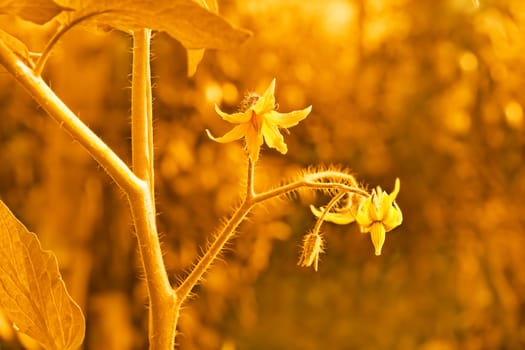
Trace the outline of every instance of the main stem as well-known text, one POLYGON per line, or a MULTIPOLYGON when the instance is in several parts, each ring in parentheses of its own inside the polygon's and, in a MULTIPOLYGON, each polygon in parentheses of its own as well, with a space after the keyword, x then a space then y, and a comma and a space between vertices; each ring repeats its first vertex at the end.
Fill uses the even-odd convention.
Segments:
POLYGON ((179 311, 176 305, 176 296, 169 282, 163 258, 156 226, 156 215, 154 197, 154 183, 151 96, 150 51, 151 30, 136 30, 133 34, 134 45, 133 50, 132 105, 132 152, 133 172, 145 182, 143 187, 129 196, 136 230, 140 255, 143 265, 145 277, 147 283, 149 299, 149 350, 164 350, 173 349, 179 311))

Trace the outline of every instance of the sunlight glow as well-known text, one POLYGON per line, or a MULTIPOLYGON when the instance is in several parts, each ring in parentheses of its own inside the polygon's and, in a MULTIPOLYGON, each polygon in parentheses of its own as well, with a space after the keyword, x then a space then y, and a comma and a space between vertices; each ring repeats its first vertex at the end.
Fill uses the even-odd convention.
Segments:
POLYGON ((325 14, 324 21, 324 30, 328 35, 337 37, 342 35, 346 35, 350 25, 353 20, 355 16, 355 10, 351 3, 344 1, 334 1, 327 4, 324 10, 325 14))

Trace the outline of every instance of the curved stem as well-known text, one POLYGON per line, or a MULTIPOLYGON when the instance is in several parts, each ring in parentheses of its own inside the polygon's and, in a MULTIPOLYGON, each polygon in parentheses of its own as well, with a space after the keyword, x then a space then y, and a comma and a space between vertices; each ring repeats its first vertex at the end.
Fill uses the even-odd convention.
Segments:
POLYGON ((257 195, 253 198, 253 202, 258 203, 267 200, 267 199, 284 195, 288 193, 296 191, 304 187, 311 188, 319 190, 337 190, 354 193, 366 197, 370 196, 367 192, 357 187, 347 185, 342 183, 330 182, 311 182, 303 178, 299 180, 286 185, 281 186, 276 188, 257 195))
POLYGON ((124 192, 129 193, 139 190, 143 183, 115 153, 95 134, 74 114, 40 77, 35 75, 33 71, 0 40, 0 62, 30 94, 42 107, 50 116, 54 119, 84 147, 90 154, 107 172, 124 192))
POLYGON ((46 45, 43 51, 35 65, 34 72, 35 76, 40 76, 53 48, 61 37, 68 31, 76 25, 83 21, 98 15, 108 13, 113 11, 110 10, 88 13, 82 16, 76 18, 69 23, 59 28, 54 34, 46 45))
POLYGON ((313 232, 319 232, 321 226, 324 221, 324 219, 330 210, 341 198, 349 192, 345 192, 341 191, 329 201, 329 203, 325 206, 323 211, 321 215, 316 222, 316 223, 313 229, 313 232))

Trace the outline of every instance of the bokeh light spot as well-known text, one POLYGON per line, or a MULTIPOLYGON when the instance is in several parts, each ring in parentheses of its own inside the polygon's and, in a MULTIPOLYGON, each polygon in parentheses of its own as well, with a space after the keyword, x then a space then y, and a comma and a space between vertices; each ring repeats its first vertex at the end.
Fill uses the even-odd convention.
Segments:
POLYGON ((239 98, 239 94, 238 90, 236 86, 230 82, 225 82, 222 86, 222 96, 224 101, 228 104, 232 105, 236 104, 239 98))
POLYGON ((346 35, 350 24, 355 16, 355 10, 349 2, 343 1, 334 1, 327 4, 325 8, 325 13, 324 30, 327 35, 334 37, 338 37, 342 35, 346 35))
POLYGON ((466 134, 470 130, 471 124, 471 117, 466 111, 462 110, 458 110, 448 114, 445 120, 446 127, 452 132, 461 135, 466 134))
POLYGON ((461 53, 459 57, 459 65, 463 71, 468 72, 470 72, 476 70, 478 66, 478 59, 473 53, 466 51, 462 53, 461 53))
POLYGON ((511 127, 517 129, 521 129, 523 126, 523 111, 522 107, 519 103, 515 101, 510 101, 505 107, 505 116, 507 124, 511 127))
POLYGON ((220 86, 215 83, 209 83, 205 88, 205 97, 208 102, 213 103, 219 104, 222 100, 223 96, 223 92, 220 86))

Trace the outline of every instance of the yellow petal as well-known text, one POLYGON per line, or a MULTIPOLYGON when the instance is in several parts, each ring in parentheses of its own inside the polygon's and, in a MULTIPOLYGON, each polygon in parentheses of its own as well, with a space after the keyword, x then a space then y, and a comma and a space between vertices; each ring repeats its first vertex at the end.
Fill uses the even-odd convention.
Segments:
POLYGON ((284 139, 277 126, 269 123, 267 121, 263 121, 262 134, 267 145, 272 148, 276 149, 283 154, 287 153, 287 145, 285 144, 284 139))
POLYGON ((394 202, 387 216, 383 221, 383 223, 387 232, 392 230, 398 226, 402 224, 403 218, 402 213, 398 205, 394 202))
POLYGON ((263 142, 263 138, 262 134, 258 132, 249 124, 244 124, 248 126, 246 132, 246 146, 248 150, 249 155, 252 161, 255 162, 258 160, 259 151, 261 146, 263 142))
POLYGON ((356 216, 356 220, 359 225, 365 228, 370 226, 374 220, 370 217, 370 211, 372 210, 369 208, 375 205, 372 202, 372 198, 368 196, 361 204, 357 212, 356 216))
POLYGON ((400 182, 399 178, 396 178, 395 182, 395 186, 393 191, 392 192, 389 196, 392 202, 395 200, 399 192, 400 188, 400 182))
POLYGON ((370 230, 372 242, 375 248, 375 255, 381 255, 382 246, 383 246, 385 240, 386 232, 384 227, 381 223, 377 222, 373 224, 372 223, 371 230, 370 230))
POLYGON ((247 122, 251 119, 252 113, 251 115, 251 111, 241 112, 230 114, 224 112, 220 110, 220 109, 216 104, 215 106, 215 110, 218 115, 224 120, 229 122, 232 123, 238 124, 247 122))
POLYGON ((392 207, 392 201, 389 195, 385 192, 383 192, 380 198, 377 199, 381 201, 380 202, 379 207, 377 213, 377 221, 384 221, 390 212, 392 207))
POLYGON ((275 98, 274 94, 275 88, 275 84, 276 80, 274 78, 264 93, 255 104, 252 109, 258 114, 266 113, 275 109, 275 98))
POLYGON ((274 111, 268 112, 270 113, 265 114, 265 118, 266 118, 274 124, 280 127, 284 128, 288 128, 296 125, 302 120, 306 118, 311 111, 312 107, 310 106, 302 110, 285 113, 281 113, 274 111))
POLYGON ((221 137, 215 137, 211 134, 209 130, 206 130, 208 137, 217 142, 222 143, 226 143, 234 141, 239 139, 246 135, 247 130, 249 125, 245 124, 241 124, 236 126, 224 135, 221 137))
MULTIPOLYGON (((348 211, 344 211, 346 212, 332 213, 327 213, 324 218, 325 221, 331 222, 337 224, 343 225, 352 223, 355 219, 353 215, 348 211)), ((318 209, 314 206, 310 204, 310 208, 313 214, 318 218, 322 216, 324 208, 318 209)))

